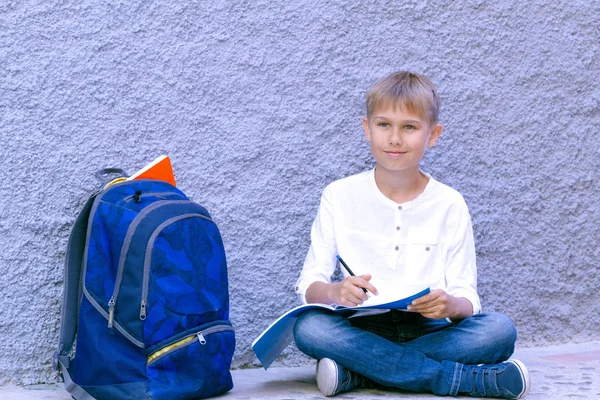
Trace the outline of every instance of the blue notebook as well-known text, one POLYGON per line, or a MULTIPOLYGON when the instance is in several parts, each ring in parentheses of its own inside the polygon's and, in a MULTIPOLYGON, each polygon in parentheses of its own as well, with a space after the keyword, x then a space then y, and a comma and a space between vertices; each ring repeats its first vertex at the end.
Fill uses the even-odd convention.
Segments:
POLYGON ((293 327, 299 315, 306 311, 313 309, 322 309, 349 315, 353 314, 357 311, 378 310, 394 309, 401 310, 406 310, 408 305, 415 299, 429 293, 431 288, 427 288, 415 294, 405 298, 381 304, 351 307, 339 305, 330 305, 314 303, 301 305, 290 310, 284 314, 275 321, 253 341, 252 348, 261 364, 266 370, 271 364, 293 340, 293 327))

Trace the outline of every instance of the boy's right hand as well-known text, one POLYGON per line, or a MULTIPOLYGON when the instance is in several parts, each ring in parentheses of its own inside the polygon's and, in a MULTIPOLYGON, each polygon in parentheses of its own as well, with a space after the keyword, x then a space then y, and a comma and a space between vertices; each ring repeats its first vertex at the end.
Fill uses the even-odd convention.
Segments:
POLYGON ((361 304, 369 298, 368 294, 364 292, 362 288, 364 288, 375 295, 379 295, 377 289, 369 282, 372 277, 369 273, 368 275, 353 276, 349 276, 340 282, 332 284, 332 291, 330 297, 334 302, 341 305, 353 307, 361 304))

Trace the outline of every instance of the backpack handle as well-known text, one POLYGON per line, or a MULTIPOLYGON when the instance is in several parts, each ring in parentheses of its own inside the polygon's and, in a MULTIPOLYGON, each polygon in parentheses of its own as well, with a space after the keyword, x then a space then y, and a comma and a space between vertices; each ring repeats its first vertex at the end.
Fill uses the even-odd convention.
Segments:
POLYGON ((109 183, 118 178, 128 177, 128 175, 123 169, 119 168, 104 168, 95 172, 96 179, 100 182, 102 187, 105 187, 109 183))

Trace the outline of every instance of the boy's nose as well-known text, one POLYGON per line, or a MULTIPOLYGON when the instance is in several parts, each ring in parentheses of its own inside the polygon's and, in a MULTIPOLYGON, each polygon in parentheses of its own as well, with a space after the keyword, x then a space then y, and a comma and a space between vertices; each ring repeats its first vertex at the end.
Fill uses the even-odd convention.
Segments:
POLYGON ((389 144, 394 146, 400 145, 402 142, 401 136, 398 132, 394 132, 390 137, 389 140, 389 144))

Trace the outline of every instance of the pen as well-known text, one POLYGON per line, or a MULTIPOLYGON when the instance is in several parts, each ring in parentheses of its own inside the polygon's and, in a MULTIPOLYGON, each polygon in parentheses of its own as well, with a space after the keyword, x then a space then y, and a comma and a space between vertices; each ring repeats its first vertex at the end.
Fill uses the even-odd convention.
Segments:
MULTIPOLYGON (((355 276, 355 275, 350 268, 339 255, 336 255, 336 257, 342 265, 347 271, 351 276, 355 276)), ((362 289, 364 293, 367 293, 367 291, 364 287, 360 289, 362 289)))

